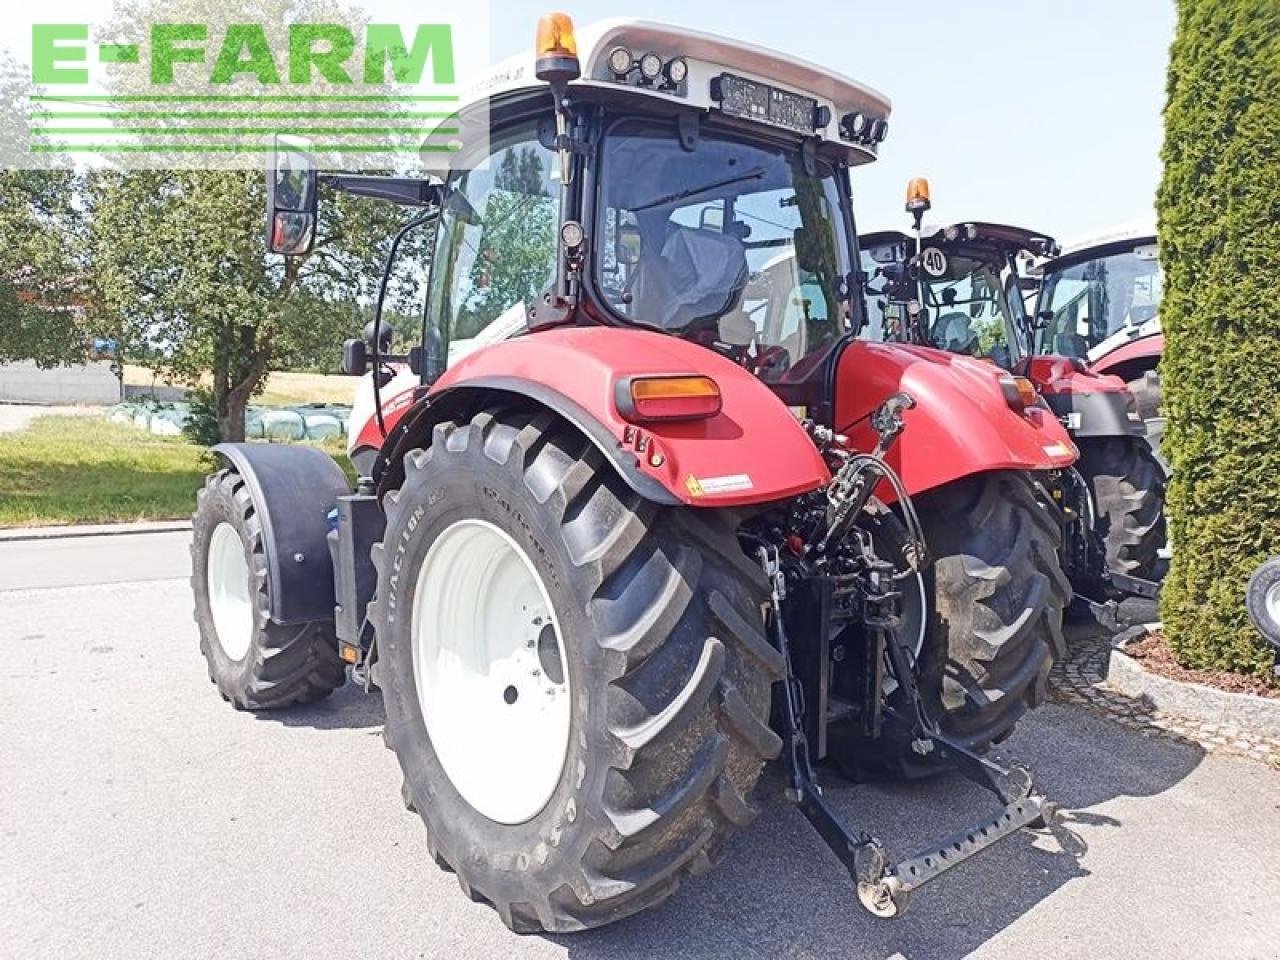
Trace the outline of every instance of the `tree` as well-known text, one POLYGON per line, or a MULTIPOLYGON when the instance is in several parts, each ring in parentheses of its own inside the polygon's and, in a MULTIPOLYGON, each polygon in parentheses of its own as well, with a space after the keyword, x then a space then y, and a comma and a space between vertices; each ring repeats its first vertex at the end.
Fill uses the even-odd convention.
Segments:
MULTIPOLYGON (((116 317, 133 356, 170 379, 209 385, 222 439, 243 440, 246 404, 262 387, 270 368, 284 364, 324 365, 324 356, 338 357, 342 339, 359 331, 342 325, 358 318, 361 304, 372 298, 390 239, 405 217, 394 205, 322 191, 315 249, 304 257, 285 258, 267 253, 264 228, 265 186, 259 158, 246 153, 254 169, 189 169, 208 162, 172 163, 185 169, 146 169, 153 161, 139 154, 120 158, 119 168, 96 175, 90 190, 92 211, 91 247, 102 304, 116 317)), ((244 24, 265 24, 276 51, 289 49, 286 28, 297 21, 345 24, 358 34, 362 15, 339 0, 117 0, 114 20, 107 32, 114 42, 143 41, 149 23, 204 24, 208 37, 220 37, 244 24)), ((215 92, 279 93, 278 85, 249 69, 233 73, 215 92)), ((117 66, 107 70, 112 93, 149 93, 146 75, 117 66)), ((182 69, 167 91, 195 95, 210 91, 207 69, 182 69)), ((167 127, 170 142, 191 142, 181 123, 158 112, 146 120, 155 137, 167 127)), ((327 108, 310 107, 302 128, 313 131, 327 108)), ((260 126, 265 135, 279 120, 260 126)), ((339 84, 332 89, 347 94, 351 88, 339 84)), ((422 232, 413 251, 421 252, 422 232)), ((329 89, 312 83, 306 90, 329 89)))
POLYGON ((1272 656, 1247 621, 1243 602, 1246 579, 1259 562, 1280 552, 1280 392, 1280 312, 1275 298, 1280 261, 1280 161, 1280 7, 1272 0, 1179 0, 1179 26, 1171 52, 1163 154, 1165 171, 1158 198, 1161 257, 1167 276, 1161 316, 1167 342, 1161 370, 1169 424, 1165 443, 1174 471, 1168 506, 1174 557, 1162 600, 1162 614, 1174 653, 1184 664, 1266 674, 1272 656))
MULTIPOLYGON (((0 171, 0 319, 0 362, 31 359, 44 366, 84 361, 91 327, 85 307, 87 298, 83 240, 85 223, 83 207, 77 205, 79 179, 71 169, 9 169, 0 171)), ((7 154, 27 136, 26 94, 28 77, 22 65, 0 52, 0 141, 0 164, 18 159, 7 154)))
POLYGON ((208 376, 223 440, 243 440, 245 408, 252 395, 261 389, 270 367, 311 335, 311 312, 298 307, 347 300, 372 290, 385 249, 400 215, 390 204, 327 196, 322 204, 316 249, 305 257, 285 258, 266 253, 263 220, 265 189, 262 173, 243 171, 154 170, 104 173, 95 178, 92 193, 92 253, 102 302, 117 315, 133 354, 163 375, 193 384, 208 376))

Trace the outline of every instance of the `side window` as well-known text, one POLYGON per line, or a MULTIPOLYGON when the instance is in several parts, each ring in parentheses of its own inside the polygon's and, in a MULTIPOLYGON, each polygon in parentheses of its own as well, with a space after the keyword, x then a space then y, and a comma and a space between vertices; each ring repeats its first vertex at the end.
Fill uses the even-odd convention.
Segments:
POLYGON ((468 342, 486 330, 504 313, 523 301, 527 308, 554 282, 556 257, 557 185, 551 174, 555 167, 555 156, 538 142, 535 129, 531 127, 493 139, 487 169, 462 170, 451 174, 441 216, 431 280, 430 315, 441 339, 448 339, 451 361, 468 342))

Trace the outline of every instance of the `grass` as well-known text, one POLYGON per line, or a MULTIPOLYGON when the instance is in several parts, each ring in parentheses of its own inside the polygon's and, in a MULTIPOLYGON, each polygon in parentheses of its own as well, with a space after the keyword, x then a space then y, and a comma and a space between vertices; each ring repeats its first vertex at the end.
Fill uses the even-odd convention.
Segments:
MULTIPOLYGON (((256 405, 275 406, 292 406, 313 403, 351 404, 357 380, 342 375, 284 372, 273 372, 269 376, 263 392, 250 402, 256 405)), ((154 385, 163 386, 163 382, 157 380, 148 368, 126 363, 124 371, 124 381, 127 386, 149 388, 154 385)))
MULTIPOLYGON (((102 523, 187 518, 194 508, 195 495, 213 464, 205 449, 181 438, 158 437, 130 426, 110 423, 97 418, 48 416, 37 419, 25 431, 0 435, 0 528, 79 523, 102 523)), ((317 445, 350 471, 339 440, 317 445)))

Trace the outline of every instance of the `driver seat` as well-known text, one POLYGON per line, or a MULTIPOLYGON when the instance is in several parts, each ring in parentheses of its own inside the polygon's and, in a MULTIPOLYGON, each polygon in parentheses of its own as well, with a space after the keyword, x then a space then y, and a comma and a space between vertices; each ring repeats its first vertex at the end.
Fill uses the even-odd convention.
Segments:
POLYGON ((700 320, 718 318, 736 307, 747 284, 749 272, 744 245, 739 238, 714 231, 678 225, 668 233, 660 251, 656 255, 650 251, 643 252, 637 269, 633 289, 636 306, 634 316, 641 322, 672 330, 682 329, 700 320))

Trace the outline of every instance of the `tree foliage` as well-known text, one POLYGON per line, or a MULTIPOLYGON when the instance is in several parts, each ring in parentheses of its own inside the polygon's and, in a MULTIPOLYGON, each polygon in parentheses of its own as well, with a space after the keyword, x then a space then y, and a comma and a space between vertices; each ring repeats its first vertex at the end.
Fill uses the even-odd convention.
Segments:
MULTIPOLYGON (((15 169, 0 171, 0 319, 0 362, 31 359, 44 366, 84 361, 91 327, 85 308, 88 299, 83 240, 85 223, 84 210, 77 202, 78 178, 71 169, 29 170, 15 169)), ((0 52, 0 137, 11 143, 26 134, 27 119, 24 110, 27 72, 16 62, 0 52)))
POLYGON ((1174 653, 1186 664, 1264 674, 1271 660, 1270 650, 1247 622, 1243 589, 1251 572, 1263 560, 1280 552, 1280 391, 1280 316, 1276 296, 1280 261, 1280 7, 1272 0, 1179 0, 1179 27, 1171 52, 1163 154, 1165 172, 1158 199, 1161 258, 1168 278, 1161 313, 1167 343, 1161 366, 1169 428, 1164 443, 1175 473, 1167 504, 1175 558, 1163 593, 1162 612, 1174 653))

